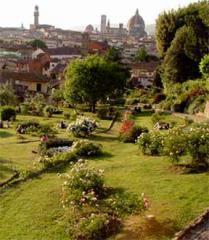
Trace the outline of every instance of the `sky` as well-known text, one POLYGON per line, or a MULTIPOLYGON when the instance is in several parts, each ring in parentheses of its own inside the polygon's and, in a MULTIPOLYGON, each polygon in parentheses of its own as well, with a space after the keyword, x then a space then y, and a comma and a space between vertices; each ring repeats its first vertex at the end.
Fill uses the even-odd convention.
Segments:
POLYGON ((100 25, 100 17, 103 13, 110 19, 110 23, 115 24, 123 23, 126 25, 130 17, 134 15, 137 8, 139 9, 139 13, 144 19, 146 24, 153 24, 160 12, 171 9, 175 9, 193 2, 198 2, 198 0, 146 0, 142 1, 138 0, 57 0, 59 1, 51 0, 0 0, 0 7, 1 11, 0 24, 1 27, 20 27, 22 22, 27 29, 32 22, 33 24, 33 14, 35 5, 39 5, 40 17, 40 24, 48 24, 65 29, 75 29, 81 26, 85 26, 89 24, 96 25, 100 25))

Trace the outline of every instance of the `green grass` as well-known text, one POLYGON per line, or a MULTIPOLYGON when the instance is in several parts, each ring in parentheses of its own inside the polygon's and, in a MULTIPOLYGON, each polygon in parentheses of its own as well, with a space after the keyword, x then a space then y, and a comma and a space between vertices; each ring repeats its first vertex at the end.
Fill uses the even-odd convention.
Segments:
MULTIPOLYGON (((106 134, 97 134, 90 139, 102 144, 106 152, 111 154, 99 158, 88 160, 93 167, 105 169, 105 181, 110 186, 123 188, 128 191, 138 194, 145 193, 150 202, 151 208, 146 214, 155 214, 157 227, 150 227, 145 220, 143 216, 131 216, 125 224, 125 230, 128 225, 128 230, 112 238, 121 240, 129 239, 133 240, 138 238, 133 233, 135 232, 134 227, 137 227, 138 231, 143 240, 157 240, 170 239, 174 232, 180 229, 204 211, 208 207, 209 177, 208 173, 198 174, 180 174, 173 170, 167 157, 148 157, 141 154, 136 145, 120 143, 117 139, 119 124, 118 122, 111 132, 106 134)), ((62 224, 62 218, 63 210, 60 203, 60 193, 63 180, 58 177, 57 174, 52 172, 41 177, 41 178, 29 181, 6 191, 0 195, 0 239, 9 240, 38 239, 49 240, 69 239, 62 224)), ((14 129, 0 131, 0 180, 8 177, 13 166, 23 169, 32 167, 38 156, 33 154, 32 150, 37 147, 38 142, 33 142, 25 144, 19 144, 19 139, 16 137, 14 129)), ((149 115, 138 115, 135 120, 141 125, 151 128, 153 125, 149 115)), ((43 122, 50 122, 55 125, 60 118, 56 117, 48 120, 41 118, 37 118, 43 122)), ((107 127, 111 122, 108 121, 101 121, 101 128, 107 127)), ((171 121, 182 122, 177 118, 167 116, 171 121)), ((68 135, 64 130, 58 136, 67 137, 68 135)), ((18 120, 28 119, 30 117, 24 116, 18 116, 18 120)), ((26 135, 26 140, 39 140, 37 139, 26 135)))

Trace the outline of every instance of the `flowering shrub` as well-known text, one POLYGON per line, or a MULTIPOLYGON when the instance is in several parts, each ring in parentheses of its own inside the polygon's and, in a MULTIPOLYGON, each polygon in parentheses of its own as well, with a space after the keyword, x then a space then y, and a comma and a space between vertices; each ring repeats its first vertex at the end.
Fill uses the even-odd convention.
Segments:
POLYGON ((172 162, 179 162, 181 156, 186 154, 187 142, 187 138, 189 137, 185 133, 182 128, 175 128, 173 129, 168 131, 168 133, 165 138, 164 141, 164 151, 166 155, 170 156, 172 162))
POLYGON ((77 157, 75 153, 71 152, 64 152, 62 153, 56 154, 51 157, 50 157, 46 155, 45 156, 41 156, 39 160, 39 164, 43 165, 45 167, 43 168, 48 168, 56 166, 60 164, 72 163, 76 161, 77 159, 77 157))
POLYGON ((103 177, 103 171, 101 170, 97 170, 88 167, 86 162, 81 160, 79 160, 74 166, 71 170, 71 174, 66 176, 66 180, 64 183, 63 187, 63 191, 65 192, 64 196, 63 201, 64 206, 69 205, 79 205, 81 206, 88 203, 89 204, 94 204, 99 200, 97 199, 103 197, 105 193, 105 189, 103 177))
POLYGON ((80 137, 85 138, 89 136, 94 132, 97 127, 97 125, 96 121, 88 118, 80 118, 73 123, 69 125, 67 130, 71 132, 76 137, 80 137))
POLYGON ((70 231, 73 238, 74 239, 78 239, 93 240, 91 239, 100 240, 105 239, 109 237, 110 235, 114 234, 120 229, 121 225, 120 221, 118 218, 107 213, 101 213, 97 212, 95 213, 91 213, 84 217, 75 220, 70 227, 69 231, 70 231))
POLYGON ((75 141, 72 146, 71 151, 72 151, 77 155, 81 157, 87 156, 86 157, 94 156, 98 156, 102 154, 102 145, 100 144, 96 144, 87 140, 78 140, 80 141, 75 141))
POLYGON ((208 123, 206 124, 201 124, 190 128, 188 134, 189 135, 187 145, 187 150, 190 155, 192 158, 192 162, 194 166, 202 166, 206 168, 208 168, 209 166, 209 125, 208 123))
POLYGON ((154 156, 156 156, 163 155, 164 151, 164 141, 165 135, 158 131, 152 131, 148 133, 144 133, 138 138, 137 142, 143 154, 154 156))
POLYGON ((136 126, 134 121, 132 120, 125 120, 122 124, 119 134, 119 136, 120 140, 126 143, 135 143, 135 142, 140 135, 145 132, 148 132, 148 129, 144 127, 138 126, 136 126))
POLYGON ((52 137, 57 133, 55 129, 54 129, 48 124, 41 124, 38 122, 34 120, 28 120, 30 121, 25 121, 17 125, 16 132, 20 134, 29 134, 37 136, 41 136, 46 135, 49 137, 52 137))
POLYGON ((202 167, 207 170, 209 166, 209 123, 204 124, 194 124, 187 126, 180 127, 172 129, 166 132, 152 131, 154 132, 146 133, 142 134, 138 139, 137 143, 138 143, 140 148, 144 154, 153 155, 165 155, 169 156, 173 163, 179 162, 182 155, 186 155, 190 156, 192 166, 197 168, 202 167))
POLYGON ((114 192, 112 188, 106 187, 104 183, 103 170, 96 170, 88 166, 86 162, 80 159, 72 168, 69 175, 65 175, 65 181, 62 188, 62 204, 65 209, 67 214, 70 214, 68 223, 67 223, 69 232, 73 239, 105 239, 120 229, 121 223, 119 217, 139 210, 145 209, 143 203, 143 199, 139 199, 135 196, 114 192))

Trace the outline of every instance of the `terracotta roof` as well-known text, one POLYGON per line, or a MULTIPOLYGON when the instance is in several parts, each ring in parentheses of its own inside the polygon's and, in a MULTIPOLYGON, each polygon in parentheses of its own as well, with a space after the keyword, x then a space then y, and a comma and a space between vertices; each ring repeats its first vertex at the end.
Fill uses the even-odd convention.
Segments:
POLYGON ((63 73, 67 65, 66 64, 58 63, 51 71, 51 73, 63 73))
POLYGON ((149 62, 145 62, 135 63, 131 65, 131 68, 134 69, 145 69, 149 71, 153 71, 157 68, 158 64, 158 61, 153 61, 149 62))
POLYGON ((2 71, 0 72, 1 74, 1 78, 3 82, 3 79, 15 81, 15 80, 31 82, 47 82, 51 81, 47 78, 39 74, 32 73, 28 72, 14 72, 6 71, 2 71))
POLYGON ((51 48, 46 50, 47 53, 51 55, 81 55, 81 53, 80 49, 76 48, 65 47, 62 47, 58 48, 51 48))

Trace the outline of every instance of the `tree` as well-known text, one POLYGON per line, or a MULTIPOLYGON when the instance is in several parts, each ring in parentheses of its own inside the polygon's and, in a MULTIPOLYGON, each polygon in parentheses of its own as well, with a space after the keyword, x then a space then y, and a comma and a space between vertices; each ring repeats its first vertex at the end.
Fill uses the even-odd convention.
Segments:
POLYGON ((199 68, 200 66, 200 72, 201 72, 203 76, 208 77, 209 77, 209 55, 205 55, 203 59, 201 60, 200 64, 199 68))
POLYGON ((33 48, 37 49, 38 48, 43 49, 47 49, 47 46, 45 42, 41 40, 37 39, 34 40, 30 42, 29 41, 29 46, 30 44, 33 48))
POLYGON ((145 47, 141 48, 137 51, 137 52, 135 56, 135 60, 142 62, 148 62, 149 60, 149 54, 148 54, 146 49, 145 48, 145 47))
POLYGON ((11 106, 16 104, 17 103, 17 99, 16 95, 15 95, 13 90, 12 87, 6 84, 4 85, 0 85, 0 106, 11 105, 11 106))
POLYGON ((209 2, 205 0, 194 3, 184 8, 180 8, 176 11, 165 12, 158 17, 156 28, 157 29, 156 36, 158 53, 162 60, 163 64, 163 70, 161 74, 161 77, 164 83, 164 85, 170 83, 181 83, 188 80, 196 78, 200 76, 199 63, 204 55, 208 54, 209 50, 208 46, 209 44, 209 22, 206 18, 209 13, 209 2))
POLYGON ((106 99, 117 92, 123 92, 126 83, 126 79, 130 76, 129 75, 128 71, 119 64, 115 62, 108 61, 103 57, 98 56, 89 56, 82 60, 76 60, 69 65, 67 69, 66 76, 66 81, 65 85, 64 94, 66 101, 72 104, 83 103, 88 103, 90 107, 92 112, 95 112, 96 105, 98 101, 106 99))
POLYGON ((105 57, 107 61, 120 62, 121 60, 121 51, 118 49, 114 47, 113 47, 109 49, 106 54, 105 57))

